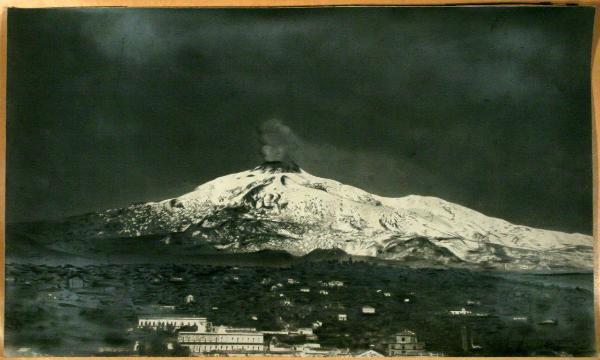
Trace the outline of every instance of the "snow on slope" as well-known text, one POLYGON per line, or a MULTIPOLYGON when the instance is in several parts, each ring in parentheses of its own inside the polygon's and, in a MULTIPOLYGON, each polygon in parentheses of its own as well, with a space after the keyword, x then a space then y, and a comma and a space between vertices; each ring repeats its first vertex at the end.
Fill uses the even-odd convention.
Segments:
MULTIPOLYGON (((464 207, 437 198, 412 195, 400 198, 387 198, 370 194, 360 189, 331 180, 313 176, 300 169, 296 171, 283 171, 277 168, 261 167, 255 169, 221 177, 200 186, 193 191, 176 198, 175 202, 186 208, 218 209, 245 206, 251 208, 255 216, 268 216, 271 220, 301 224, 306 228, 306 232, 298 234, 286 233, 288 237, 296 239, 290 244, 273 243, 268 246, 284 249, 297 254, 304 254, 318 248, 329 248, 338 247, 352 254, 376 256, 390 236, 407 239, 422 237, 430 239, 437 245, 446 248, 462 260, 478 260, 469 258, 469 253, 490 244, 526 251, 551 251, 592 246, 592 237, 580 234, 568 234, 515 225, 503 220, 489 217, 464 207)), ((175 200, 164 200, 163 206, 175 200)))
POLYGON ((478 264, 499 264, 524 268, 556 267, 561 265, 591 268, 593 237, 580 234, 568 234, 516 225, 437 198, 412 195, 399 198, 389 198, 373 195, 363 190, 328 179, 316 177, 296 167, 278 163, 266 163, 254 169, 224 176, 203 184, 192 191, 177 198, 108 211, 101 214, 104 222, 112 225, 123 236, 137 236, 161 233, 188 232, 199 241, 218 243, 219 248, 235 251, 254 251, 264 249, 285 250, 296 255, 304 255, 314 250, 339 248, 351 254, 396 259, 403 259, 418 253, 422 256, 435 256, 445 262, 455 260, 478 264), (432 249, 423 252, 424 246, 432 249), (440 252, 436 248, 449 250, 440 252))

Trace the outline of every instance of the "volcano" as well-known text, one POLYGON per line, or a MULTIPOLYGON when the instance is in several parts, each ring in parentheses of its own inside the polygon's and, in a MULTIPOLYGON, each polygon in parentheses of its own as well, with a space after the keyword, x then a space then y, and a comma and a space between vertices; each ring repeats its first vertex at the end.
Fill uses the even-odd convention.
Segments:
POLYGON ((40 258, 59 253, 66 257, 112 256, 122 251, 127 256, 145 256, 151 253, 178 253, 172 249, 179 249, 187 254, 244 254, 268 251, 284 252, 299 257, 323 250, 330 250, 356 257, 389 261, 421 266, 468 267, 503 270, 552 271, 591 270, 593 263, 593 240, 591 236, 538 229, 511 223, 438 198, 413 195, 397 198, 382 197, 333 180, 313 176, 290 162, 267 162, 253 169, 220 177, 197 187, 192 191, 175 198, 73 217, 57 222, 42 222, 13 225, 7 229, 7 258, 18 258, 33 253, 40 258))

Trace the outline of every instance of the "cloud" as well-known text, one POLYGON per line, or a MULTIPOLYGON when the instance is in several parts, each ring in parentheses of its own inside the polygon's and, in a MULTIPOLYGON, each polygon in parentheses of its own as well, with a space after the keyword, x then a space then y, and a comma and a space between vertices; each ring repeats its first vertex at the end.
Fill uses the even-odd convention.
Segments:
POLYGON ((121 13, 110 13, 110 16, 92 16, 82 26, 82 34, 91 39, 99 50, 110 59, 123 62, 129 65, 141 65, 154 60, 163 56, 171 56, 173 50, 181 46, 176 37, 168 36, 164 33, 165 27, 156 22, 156 17, 149 16, 143 12, 135 13, 126 11, 121 13))

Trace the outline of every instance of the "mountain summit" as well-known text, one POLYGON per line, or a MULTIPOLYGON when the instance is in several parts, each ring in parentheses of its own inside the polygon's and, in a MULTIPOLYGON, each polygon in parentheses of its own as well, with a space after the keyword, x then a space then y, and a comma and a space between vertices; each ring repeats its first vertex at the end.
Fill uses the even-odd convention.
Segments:
POLYGON ((254 170, 259 171, 264 171, 273 173, 278 172, 278 173, 285 172, 292 172, 297 173, 302 172, 300 168, 297 164, 292 161, 267 161, 255 168, 254 170))
POLYGON ((562 233, 513 224, 437 198, 412 195, 398 198, 381 197, 333 180, 313 176, 290 162, 267 162, 251 170, 223 176, 201 185, 192 191, 175 198, 70 218, 59 224, 26 227, 35 230, 35 237, 48 239, 54 251, 73 251, 79 241, 90 244, 116 238, 149 242, 146 247, 159 246, 147 237, 159 236, 162 243, 220 253, 246 253, 264 250, 281 250, 297 256, 304 256, 316 250, 341 250, 349 255, 381 259, 425 266, 443 266, 476 267, 512 270, 550 270, 591 269, 593 262, 593 238, 587 235, 562 233))

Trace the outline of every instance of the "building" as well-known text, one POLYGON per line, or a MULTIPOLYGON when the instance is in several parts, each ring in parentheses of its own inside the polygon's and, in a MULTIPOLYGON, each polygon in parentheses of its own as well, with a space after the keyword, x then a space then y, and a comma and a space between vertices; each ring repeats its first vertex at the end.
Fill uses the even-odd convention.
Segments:
POLYGON ((310 292, 310 288, 301 288, 300 291, 305 293, 309 293, 310 292))
POLYGON ((457 316, 461 316, 470 315, 473 313, 469 310, 465 310, 467 309, 463 308, 460 310, 451 310, 449 311, 450 315, 457 316))
POLYGON ((277 354, 275 355, 290 357, 295 355, 295 350, 293 346, 281 344, 276 344, 272 342, 268 345, 268 352, 272 355, 277 354))
POLYGON ((313 331, 313 328, 299 328, 296 330, 291 330, 286 333, 290 336, 305 336, 307 340, 316 340, 317 338, 313 331))
POLYGON ((365 314, 375 314, 376 312, 375 308, 371 306, 363 306, 362 309, 362 313, 365 314))
POLYGON ((312 328, 298 328, 297 331, 298 334, 301 335, 310 336, 314 335, 313 330, 312 328))
POLYGON ((194 301, 194 296, 190 294, 185 297, 185 302, 189 304, 189 303, 193 303, 194 301))
POLYGON ((210 327, 210 323, 208 323, 206 318, 174 315, 154 316, 151 315, 138 318, 138 327, 142 328, 161 329, 172 328, 176 330, 186 327, 196 326, 196 332, 204 332, 208 331, 210 327))
POLYGON ((338 321, 347 321, 347 314, 338 314, 338 321))
POLYGON ((264 334, 253 328, 235 328, 222 326, 214 327, 214 331, 209 332, 205 331, 201 332, 178 332, 178 342, 181 346, 189 348, 192 354, 221 353, 262 353, 265 351, 264 340, 264 334))
POLYGON ((163 316, 170 316, 172 315, 174 310, 175 310, 175 306, 171 305, 157 304, 145 304, 139 306, 140 312, 140 313, 145 314, 153 314, 151 315, 156 316, 159 314, 166 314, 163 316))
POLYGON ((391 297, 391 293, 389 292, 384 292, 384 296, 387 297, 391 297))
POLYGON ((324 349, 321 348, 320 344, 316 343, 304 343, 306 344, 301 344, 294 346, 295 351, 295 355, 301 357, 330 357, 335 355, 335 351, 324 349))
POLYGON ((410 356, 422 356, 427 355, 423 348, 425 347, 424 343, 418 341, 416 334, 413 332, 408 330, 404 330, 394 336, 394 342, 388 344, 388 356, 394 357, 401 356, 399 357, 410 356))
POLYGON ((329 294, 327 290, 321 290, 320 289, 319 294, 323 295, 327 295, 329 294))

